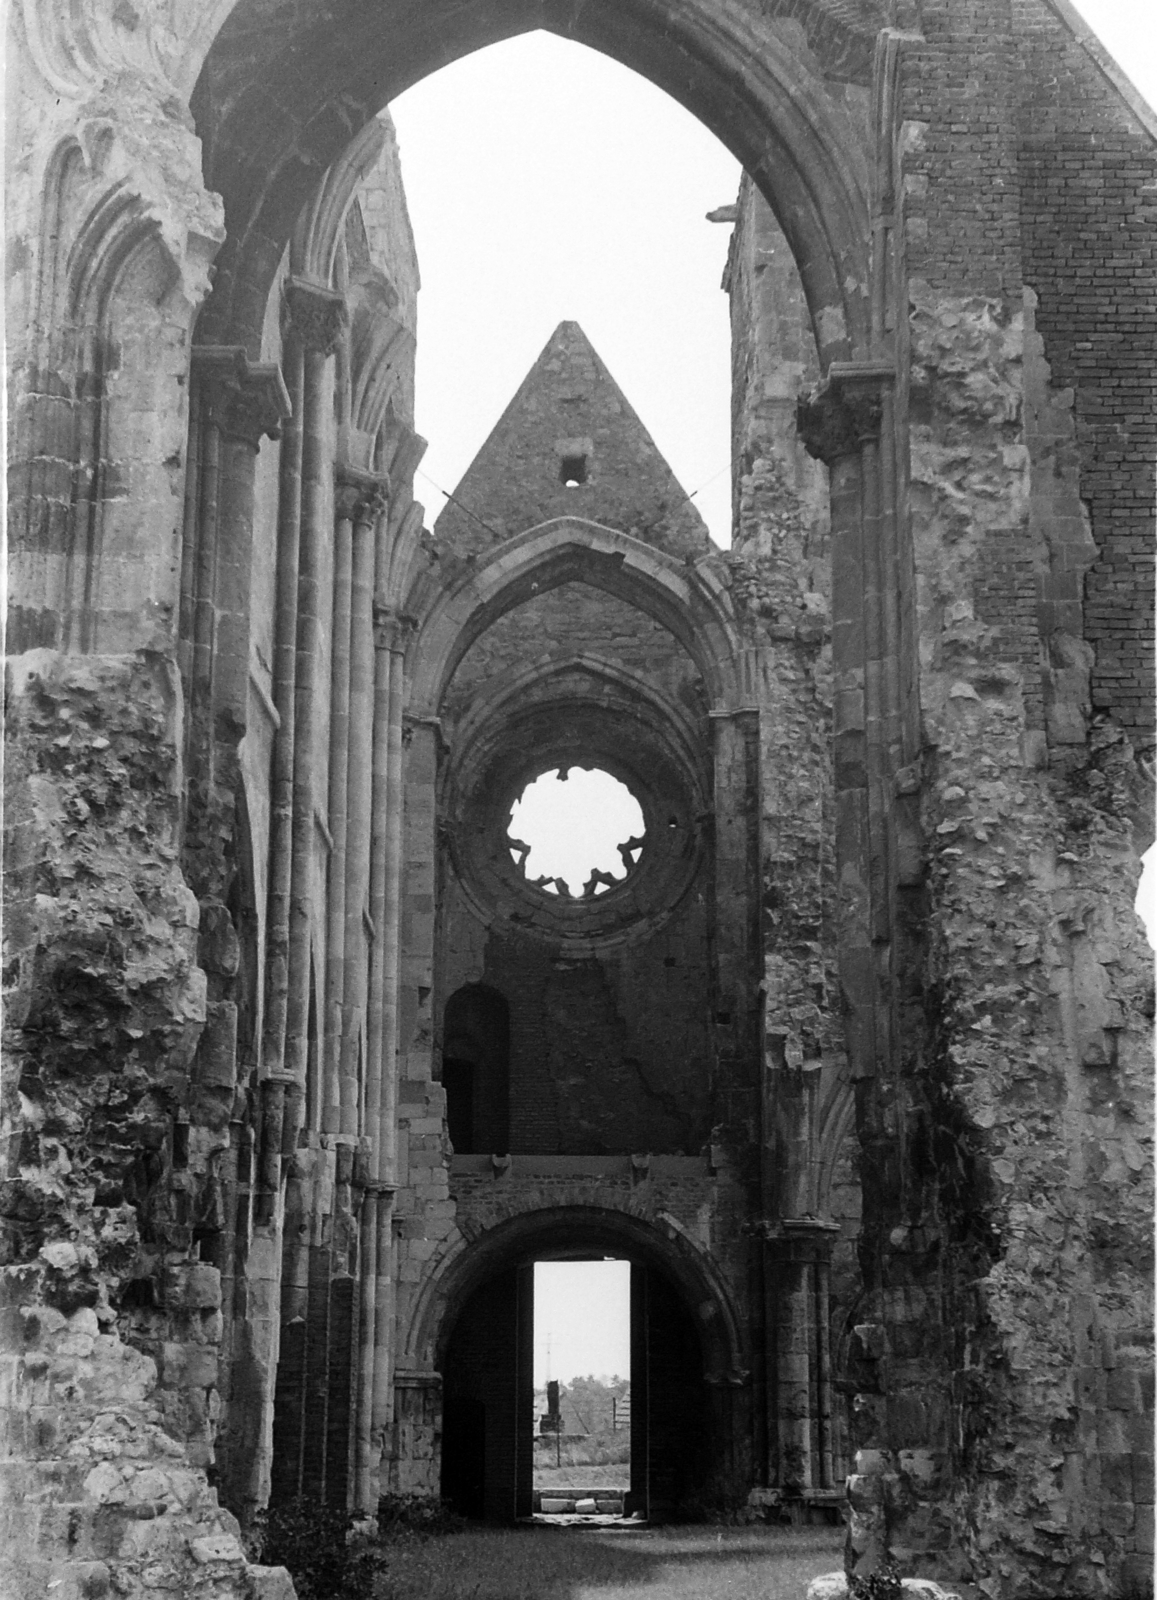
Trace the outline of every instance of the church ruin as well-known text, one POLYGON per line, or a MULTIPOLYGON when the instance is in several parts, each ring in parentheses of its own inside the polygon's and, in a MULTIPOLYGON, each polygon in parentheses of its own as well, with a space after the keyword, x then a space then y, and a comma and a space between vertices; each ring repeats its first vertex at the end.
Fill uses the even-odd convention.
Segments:
POLYGON ((42 6, 9 7, 9 604, 6 677, 5 1546, 17 1596, 251 1595, 237 1524, 297 1495, 372 1515, 384 1494, 443 1495, 498 1521, 530 1510, 532 1262, 609 1255, 631 1262, 632 1506, 656 1519, 740 1506, 768 1516, 848 1505, 850 1572, 870 1573, 889 1550, 905 1572, 971 1583, 987 1599, 1151 1593, 1153 1502, 1151 956, 1131 904, 1151 824, 1154 491, 1157 438, 1157 121, 1063 0, 227 0, 42 6), (582 328, 560 324, 432 529, 413 493, 417 269, 387 102, 452 58, 535 27, 602 49, 678 98, 743 161, 726 274, 733 334, 733 546, 721 552, 582 328), (534 778, 583 766, 610 772, 639 802, 644 828, 579 896, 532 877, 510 808, 534 778))

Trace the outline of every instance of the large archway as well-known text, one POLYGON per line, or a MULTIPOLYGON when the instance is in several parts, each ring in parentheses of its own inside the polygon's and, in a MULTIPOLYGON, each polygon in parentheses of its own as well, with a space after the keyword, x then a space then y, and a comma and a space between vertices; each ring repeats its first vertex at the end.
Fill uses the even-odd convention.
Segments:
POLYGON ((272 10, 242 0, 225 16, 204 60, 191 101, 205 152, 206 179, 225 199, 228 239, 218 259, 215 291, 200 321, 202 341, 257 344, 269 285, 301 206, 320 175, 382 105, 434 70, 488 44, 539 27, 609 54, 671 94, 726 144, 765 191, 799 262, 824 363, 866 353, 871 334, 867 292, 870 174, 863 160, 873 72, 873 41, 817 2, 805 9, 806 46, 800 48, 798 25, 764 28, 754 49, 753 22, 740 5, 721 7, 700 0, 675 8, 639 3, 524 0, 423 7, 420 13, 347 0, 319 9, 286 1, 272 10), (841 94, 832 95, 815 59, 841 80, 841 94))
POLYGON ((670 1219, 654 1219, 595 1205, 571 1204, 517 1213, 473 1240, 455 1239, 432 1271, 410 1331, 408 1359, 442 1374, 444 1492, 468 1514, 507 1521, 531 1513, 531 1398, 532 1265, 537 1261, 615 1258, 631 1262, 631 1510, 659 1519, 735 1494, 747 1463, 737 1459, 735 1406, 744 1386, 748 1361, 731 1297, 709 1258, 670 1219))

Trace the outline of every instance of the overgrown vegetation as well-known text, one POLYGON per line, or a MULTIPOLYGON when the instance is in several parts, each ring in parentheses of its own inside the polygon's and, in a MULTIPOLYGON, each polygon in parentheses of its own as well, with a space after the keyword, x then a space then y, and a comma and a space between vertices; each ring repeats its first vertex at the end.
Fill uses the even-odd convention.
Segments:
POLYGON ((902 1600, 903 1592, 900 1571, 892 1557, 886 1553, 877 1568, 872 1572, 863 1576, 853 1575, 849 1582, 849 1600, 902 1600))
POLYGON ((246 1540, 249 1560, 265 1565, 286 1567, 294 1581, 299 1600, 389 1600, 390 1590, 385 1577, 392 1554, 404 1545, 462 1531, 467 1525, 442 1502, 418 1495, 391 1494, 380 1499, 376 1526, 341 1510, 304 1498, 257 1513, 246 1540))
POLYGON ((373 1600, 375 1579, 384 1567, 385 1547, 376 1530, 366 1531, 350 1513, 303 1498, 257 1512, 247 1539, 249 1559, 264 1565, 286 1567, 294 1581, 298 1600, 373 1600))

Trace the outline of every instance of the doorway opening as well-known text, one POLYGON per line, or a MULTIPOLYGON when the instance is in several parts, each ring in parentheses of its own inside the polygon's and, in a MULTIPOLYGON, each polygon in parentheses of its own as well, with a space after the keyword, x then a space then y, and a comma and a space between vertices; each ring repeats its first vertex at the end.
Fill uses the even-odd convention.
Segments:
POLYGON ((684 1294, 665 1271, 642 1260, 595 1255, 599 1244, 541 1245, 519 1265, 495 1270, 468 1295, 448 1332, 443 1354, 442 1497, 462 1516, 494 1522, 512 1522, 540 1515, 579 1519, 591 1516, 657 1521, 677 1516, 702 1500, 710 1478, 712 1442, 702 1339, 684 1294), (581 1366, 619 1365, 588 1342, 586 1360, 563 1353, 583 1346, 583 1321, 616 1322, 619 1351, 624 1319, 629 1353, 628 1370, 604 1374, 619 1386, 610 1429, 591 1427, 590 1388, 573 1380, 604 1376, 579 1372, 581 1366), (544 1345, 550 1327, 552 1370, 574 1369, 558 1381, 561 1440, 555 1442, 553 1473, 541 1423, 550 1414, 544 1345), (581 1460, 583 1438, 625 1432, 616 1449, 626 1460, 603 1463, 614 1482, 582 1482, 599 1463, 581 1460), (588 1294, 580 1269, 606 1266, 610 1287, 588 1294), (577 1274, 556 1298, 548 1269, 570 1268, 577 1274), (536 1280, 542 1273, 544 1316, 535 1318, 536 1280), (564 1455, 573 1444, 575 1459, 568 1463, 564 1455))
POLYGON ((535 1513, 550 1516, 623 1515, 631 1485, 630 1263, 624 1260, 606 1258, 586 1261, 539 1261, 534 1264, 534 1388, 533 1486, 535 1513))

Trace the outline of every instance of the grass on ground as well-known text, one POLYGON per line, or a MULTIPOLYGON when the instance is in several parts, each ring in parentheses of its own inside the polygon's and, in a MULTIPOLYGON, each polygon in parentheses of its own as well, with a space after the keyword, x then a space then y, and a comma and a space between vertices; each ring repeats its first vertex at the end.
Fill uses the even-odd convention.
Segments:
POLYGON ((811 1577, 840 1568, 843 1536, 840 1528, 781 1529, 756 1526, 743 1528, 685 1527, 666 1529, 560 1529, 549 1527, 471 1530, 397 1546, 390 1551, 386 1573, 377 1585, 378 1600, 802 1600, 811 1577))
POLYGON ((546 1466, 535 1463, 533 1487, 538 1490, 558 1488, 606 1486, 622 1488, 630 1488, 630 1464, 585 1464, 554 1466, 546 1466))

